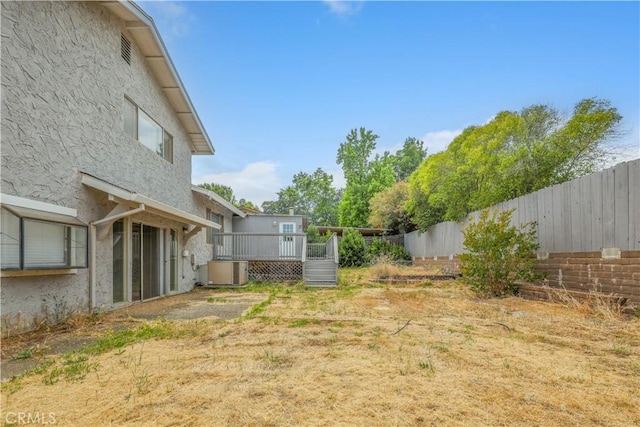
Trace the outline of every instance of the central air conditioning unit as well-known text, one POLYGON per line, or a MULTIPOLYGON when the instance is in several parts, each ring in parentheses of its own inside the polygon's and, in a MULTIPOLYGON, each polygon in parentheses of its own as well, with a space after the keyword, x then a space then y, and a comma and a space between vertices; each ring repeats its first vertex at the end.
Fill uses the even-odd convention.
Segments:
POLYGON ((213 285, 245 285, 248 281, 248 261, 208 261, 208 284, 213 285))

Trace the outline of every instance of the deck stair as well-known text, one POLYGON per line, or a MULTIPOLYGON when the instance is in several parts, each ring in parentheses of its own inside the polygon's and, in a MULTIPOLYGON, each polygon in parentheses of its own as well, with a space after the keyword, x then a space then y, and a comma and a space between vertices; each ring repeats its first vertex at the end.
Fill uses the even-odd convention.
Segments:
POLYGON ((331 287, 337 285, 337 271, 338 267, 333 259, 307 259, 304 265, 304 281, 308 286, 321 287, 331 287))
POLYGON ((324 243, 306 243, 306 249, 303 259, 303 279, 308 286, 317 287, 333 287, 337 285, 338 277, 338 264, 339 260, 338 249, 338 242, 336 233, 335 233, 324 243))

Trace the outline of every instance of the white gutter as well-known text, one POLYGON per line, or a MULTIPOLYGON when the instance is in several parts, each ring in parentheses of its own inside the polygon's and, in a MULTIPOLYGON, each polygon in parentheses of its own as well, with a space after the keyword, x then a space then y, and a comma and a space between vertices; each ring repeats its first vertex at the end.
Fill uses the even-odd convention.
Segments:
POLYGON ((151 213, 185 224, 189 224, 198 227, 220 229, 221 225, 198 216, 173 207, 138 193, 134 193, 87 174, 81 172, 81 180, 83 184, 108 194, 119 200, 127 202, 133 202, 139 205, 145 205, 145 210, 151 213))

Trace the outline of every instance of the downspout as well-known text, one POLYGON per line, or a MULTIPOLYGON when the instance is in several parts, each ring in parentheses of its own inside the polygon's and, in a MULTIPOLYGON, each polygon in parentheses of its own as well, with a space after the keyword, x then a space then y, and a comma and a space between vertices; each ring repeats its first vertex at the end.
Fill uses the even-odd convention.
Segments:
POLYGON ((89 304, 91 312, 95 308, 96 298, 95 291, 96 293, 96 260, 97 226, 109 222, 114 222, 119 219, 136 214, 145 210, 145 205, 140 203, 139 207, 125 212, 106 217, 90 223, 90 266, 90 287, 89 304))

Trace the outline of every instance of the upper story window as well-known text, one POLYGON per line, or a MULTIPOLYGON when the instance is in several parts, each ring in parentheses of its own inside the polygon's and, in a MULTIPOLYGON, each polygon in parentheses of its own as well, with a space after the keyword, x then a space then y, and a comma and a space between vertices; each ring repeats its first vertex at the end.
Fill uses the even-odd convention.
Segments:
POLYGON ((125 98, 124 119, 124 130, 126 134, 139 141, 145 146, 155 152, 169 162, 173 163, 173 137, 141 109, 127 98, 125 98))

